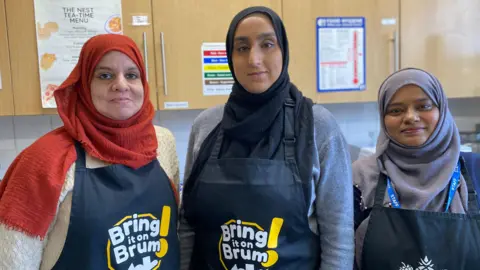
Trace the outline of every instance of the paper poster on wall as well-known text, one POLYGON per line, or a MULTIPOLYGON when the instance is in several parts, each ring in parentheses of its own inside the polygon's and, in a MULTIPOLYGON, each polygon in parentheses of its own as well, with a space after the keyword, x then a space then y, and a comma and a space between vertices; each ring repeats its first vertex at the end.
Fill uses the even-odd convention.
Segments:
POLYGON ((228 65, 225 43, 203 43, 201 48, 202 52, 202 67, 203 89, 203 95, 207 96, 220 95, 230 95, 234 81, 228 65))
POLYGON ((102 1, 94 0, 34 0, 35 15, 37 39, 37 47, 39 59, 39 67, 42 103, 42 108, 55 108, 56 106, 53 96, 54 91, 68 76, 76 64, 82 47, 87 40, 95 35, 109 33, 122 34, 121 4, 121 0, 106 0, 102 1))
POLYGON ((345 91, 360 91, 365 89, 366 79, 365 36, 365 17, 319 17, 317 20, 317 92, 345 91))

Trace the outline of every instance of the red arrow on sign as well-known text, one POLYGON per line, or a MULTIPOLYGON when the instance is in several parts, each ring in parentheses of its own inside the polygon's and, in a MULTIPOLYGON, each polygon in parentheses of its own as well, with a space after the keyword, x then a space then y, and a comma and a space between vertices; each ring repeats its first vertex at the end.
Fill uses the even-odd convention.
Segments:
POLYGON ((357 35, 359 33, 356 31, 354 31, 353 36, 353 70, 354 74, 353 75, 353 82, 354 84, 358 84, 359 80, 358 79, 358 47, 357 49, 358 43, 358 39, 357 35))

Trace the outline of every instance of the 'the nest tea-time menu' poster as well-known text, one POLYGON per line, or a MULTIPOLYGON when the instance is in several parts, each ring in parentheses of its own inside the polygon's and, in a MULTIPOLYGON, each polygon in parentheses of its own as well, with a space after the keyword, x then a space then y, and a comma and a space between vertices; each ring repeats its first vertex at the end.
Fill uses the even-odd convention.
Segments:
POLYGON ((40 80, 42 104, 43 108, 55 108, 56 106, 53 96, 54 90, 65 80, 77 63, 80 52, 83 45, 87 40, 95 35, 109 33, 122 34, 121 4, 121 0, 105 0, 101 1, 95 0, 35 0, 35 13, 40 80))

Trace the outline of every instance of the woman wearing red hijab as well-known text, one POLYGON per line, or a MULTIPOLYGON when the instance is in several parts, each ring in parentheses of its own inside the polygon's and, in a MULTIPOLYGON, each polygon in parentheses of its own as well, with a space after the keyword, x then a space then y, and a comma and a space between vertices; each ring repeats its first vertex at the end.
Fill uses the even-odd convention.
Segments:
POLYGON ((154 109, 149 99, 149 90, 141 54, 135 44, 130 38, 120 35, 98 35, 87 41, 82 49, 78 63, 70 75, 54 94, 60 116, 64 125, 40 138, 17 157, 8 170, 0 186, 0 269, 178 269, 179 262, 178 239, 176 231, 177 217, 177 197, 173 182, 178 181, 178 161, 175 149, 175 141, 169 130, 153 126, 154 109))

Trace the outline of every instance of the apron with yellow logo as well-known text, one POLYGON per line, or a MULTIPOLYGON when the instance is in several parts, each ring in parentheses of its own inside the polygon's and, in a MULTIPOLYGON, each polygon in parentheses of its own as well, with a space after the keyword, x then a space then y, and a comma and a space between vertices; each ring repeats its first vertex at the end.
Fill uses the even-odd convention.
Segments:
POLYGON ((174 270, 179 268, 179 245, 176 231, 177 217, 177 205, 174 193, 167 175, 156 160, 136 170, 122 165, 111 165, 103 168, 89 169, 85 167, 85 153, 81 146, 76 144, 77 158, 70 221, 66 241, 59 259, 53 269, 59 270, 66 269, 71 270, 79 269, 140 270, 163 269, 174 270))
POLYGON ((190 269, 199 270, 207 269, 250 270, 279 269, 311 270, 319 268, 320 258, 319 237, 311 231, 308 220, 308 206, 305 200, 304 185, 311 185, 311 179, 300 179, 295 158, 294 111, 291 103, 286 102, 284 121, 284 149, 277 159, 229 158, 219 158, 223 137, 223 130, 219 131, 212 153, 185 200, 185 217, 195 229, 195 242, 190 269))

